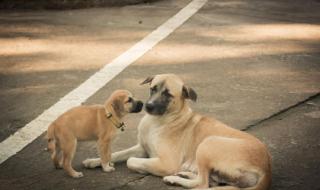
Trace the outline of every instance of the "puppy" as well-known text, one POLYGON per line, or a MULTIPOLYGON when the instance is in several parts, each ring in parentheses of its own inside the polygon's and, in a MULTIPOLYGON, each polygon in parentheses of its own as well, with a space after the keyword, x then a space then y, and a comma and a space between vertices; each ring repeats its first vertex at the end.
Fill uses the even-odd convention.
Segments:
POLYGON ((143 104, 140 100, 135 100, 130 92, 125 90, 115 90, 112 94, 106 101, 104 105, 79 106, 71 109, 60 116, 49 126, 47 131, 48 149, 51 153, 51 157, 55 167, 58 168, 63 168, 71 177, 78 178, 83 176, 82 172, 75 171, 72 166, 72 161, 76 150, 77 140, 97 140, 98 149, 101 157, 101 163, 103 171, 108 172, 115 170, 110 164, 111 153, 110 148, 111 143, 116 133, 116 129, 118 128, 123 130, 125 124, 120 120, 128 113, 136 113, 141 111, 143 104))
MULTIPOLYGON (((138 127, 138 144, 128 149, 114 153, 112 155, 111 161, 116 162, 127 161, 127 165, 130 169, 140 173, 149 173, 159 176, 164 176, 163 180, 167 183, 180 185, 186 188, 194 188, 203 189, 212 188, 212 190, 238 190, 242 189, 251 190, 267 190, 271 182, 271 159, 267 147, 259 140, 255 137, 247 133, 230 127, 216 119, 194 113, 188 103, 188 100, 196 101, 197 95, 193 89, 185 85, 179 77, 173 74, 163 74, 152 77, 148 77, 142 84, 150 84, 150 96, 145 106, 147 114, 142 119, 138 127), (219 184, 225 184, 225 186, 219 186, 219 184)), ((88 159, 86 167, 95 167, 101 164, 100 159, 88 159)))

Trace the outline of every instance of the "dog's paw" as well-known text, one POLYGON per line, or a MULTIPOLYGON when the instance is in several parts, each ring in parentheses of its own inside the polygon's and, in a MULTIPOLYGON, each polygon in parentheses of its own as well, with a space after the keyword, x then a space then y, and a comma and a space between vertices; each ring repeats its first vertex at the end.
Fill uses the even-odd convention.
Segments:
POLYGON ((60 164, 56 164, 55 167, 55 169, 62 169, 63 168, 60 164))
POLYGON ((83 161, 82 164, 83 164, 85 168, 95 168, 99 166, 100 166, 100 160, 96 159, 87 159, 83 161))
POLYGON ((171 185, 175 185, 179 178, 178 176, 165 176, 163 179, 163 181, 167 184, 171 185))
POLYGON ((178 176, 182 178, 188 179, 192 179, 196 178, 197 175, 194 173, 186 171, 182 172, 180 172, 175 175, 176 176, 178 176))
POLYGON ((84 176, 82 172, 76 172, 72 174, 72 177, 75 178, 80 178, 84 176))
POLYGON ((110 166, 106 166, 108 167, 103 167, 103 171, 106 172, 110 172, 115 171, 115 168, 110 166))

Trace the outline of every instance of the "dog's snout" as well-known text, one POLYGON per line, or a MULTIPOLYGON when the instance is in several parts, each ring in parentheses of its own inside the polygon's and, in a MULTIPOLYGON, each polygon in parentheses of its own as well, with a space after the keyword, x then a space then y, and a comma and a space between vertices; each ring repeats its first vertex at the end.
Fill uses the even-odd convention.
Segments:
POLYGON ((140 101, 136 101, 136 103, 135 103, 133 108, 131 112, 136 113, 140 112, 142 110, 143 106, 143 102, 139 100, 140 101))
POLYGON ((143 106, 143 102, 142 101, 138 101, 137 104, 137 108, 139 112, 141 111, 143 106))
POLYGON ((153 101, 155 102, 147 102, 145 108, 146 112, 153 115, 161 115, 165 113, 166 111, 167 105, 157 101, 153 101))
POLYGON ((147 112, 152 112, 153 111, 155 107, 154 103, 150 102, 149 102, 147 103, 146 103, 145 107, 147 112))

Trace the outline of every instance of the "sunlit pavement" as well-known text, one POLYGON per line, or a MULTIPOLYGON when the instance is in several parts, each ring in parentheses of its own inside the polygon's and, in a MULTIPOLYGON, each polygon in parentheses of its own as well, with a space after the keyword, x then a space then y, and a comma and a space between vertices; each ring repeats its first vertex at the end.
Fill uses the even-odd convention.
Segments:
MULTIPOLYGON (((167 38, 129 67, 89 99, 85 104, 101 103, 114 89, 125 88, 145 100, 148 95, 148 87, 138 85, 147 76, 159 73, 175 73, 182 77, 188 85, 195 89, 199 96, 198 103, 191 103, 195 111, 217 118, 234 127, 254 134, 267 144, 273 157, 273 189, 306 189, 315 190, 320 188, 320 178, 318 174, 320 163, 320 145, 318 139, 320 132, 320 51, 320 3, 316 1, 264 1, 240 0, 238 1, 210 1, 196 14, 167 38)), ((0 13, 0 110, 0 141, 5 139, 45 110, 103 66, 129 48, 172 16, 190 1, 176 0, 178 1, 161 1, 150 4, 130 6, 118 8, 102 8, 66 11, 6 12, 0 13)), ((165 185, 160 178, 138 174, 128 170, 124 164, 116 165, 116 171, 112 173, 103 173, 100 168, 92 170, 84 169, 81 165, 81 161, 88 157, 95 157, 97 153, 94 143, 80 143, 74 162, 75 168, 82 171, 86 177, 79 179, 71 179, 63 171, 53 169, 48 153, 43 150, 47 146, 41 136, 19 153, 0 165, 0 189, 151 189, 181 189, 165 185)), ((126 117, 128 129, 119 135, 113 146, 113 151, 120 150, 135 144, 136 138, 136 127, 143 113, 126 117)))

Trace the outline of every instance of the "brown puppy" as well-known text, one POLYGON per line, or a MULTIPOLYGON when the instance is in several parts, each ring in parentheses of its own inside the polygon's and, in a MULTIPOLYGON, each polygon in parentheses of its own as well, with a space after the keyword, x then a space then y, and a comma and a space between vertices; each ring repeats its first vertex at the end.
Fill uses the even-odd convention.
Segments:
POLYGON ((49 126, 47 133, 48 145, 48 149, 51 153, 51 157, 56 168, 63 168, 71 177, 78 178, 83 176, 82 172, 78 172, 73 169, 71 164, 76 150, 77 140, 98 140, 98 149, 100 154, 103 171, 108 172, 115 170, 112 166, 109 165, 111 154, 110 148, 111 142, 116 133, 116 128, 120 128, 123 129, 124 125, 121 119, 128 113, 135 113, 140 112, 143 106, 143 103, 134 99, 129 91, 123 90, 115 90, 112 94, 106 101, 104 105, 79 106, 71 109, 60 116, 49 126))

